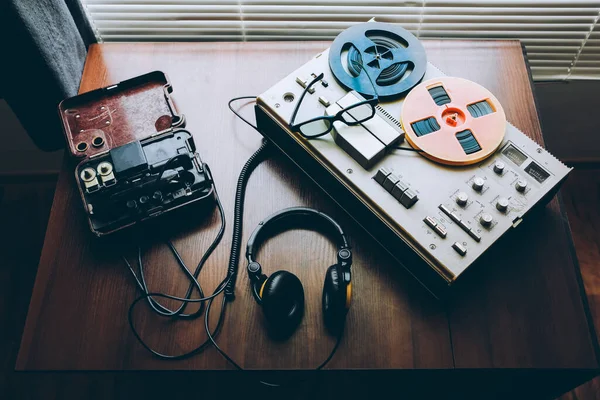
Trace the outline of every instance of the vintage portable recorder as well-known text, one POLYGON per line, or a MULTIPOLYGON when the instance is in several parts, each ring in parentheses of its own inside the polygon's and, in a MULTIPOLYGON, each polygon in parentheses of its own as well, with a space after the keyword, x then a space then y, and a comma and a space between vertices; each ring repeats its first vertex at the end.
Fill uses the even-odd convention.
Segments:
POLYGON ((207 166, 200 159, 191 133, 183 129, 185 122, 183 115, 177 114, 170 97, 172 88, 165 73, 155 71, 114 85, 85 93, 62 101, 58 106, 69 150, 72 156, 82 159, 75 168, 75 178, 92 232, 99 237, 193 203, 208 201, 214 198, 214 189, 207 166))
POLYGON ((473 82, 445 75, 428 61, 423 46, 411 33, 393 24, 370 22, 353 26, 340 34, 329 47, 259 96, 255 110, 259 129, 378 241, 391 254, 437 297, 443 296, 464 272, 500 237, 518 225, 535 206, 546 204, 571 170, 507 121, 502 106, 488 90, 473 82), (289 127, 295 109, 294 124, 295 128, 289 127))

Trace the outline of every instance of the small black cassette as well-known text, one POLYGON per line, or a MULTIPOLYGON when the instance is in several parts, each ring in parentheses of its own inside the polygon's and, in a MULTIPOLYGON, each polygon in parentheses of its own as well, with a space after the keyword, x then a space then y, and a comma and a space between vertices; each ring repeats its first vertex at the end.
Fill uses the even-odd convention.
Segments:
POLYGON ((378 96, 384 98, 391 98, 405 94, 422 80, 427 68, 427 60, 425 51, 422 45, 416 37, 406 30, 397 25, 377 22, 370 22, 350 27, 337 36, 330 49, 329 56, 329 65, 338 82, 350 90, 354 90, 364 95, 374 95, 373 87, 369 81, 369 77, 375 86, 378 96))

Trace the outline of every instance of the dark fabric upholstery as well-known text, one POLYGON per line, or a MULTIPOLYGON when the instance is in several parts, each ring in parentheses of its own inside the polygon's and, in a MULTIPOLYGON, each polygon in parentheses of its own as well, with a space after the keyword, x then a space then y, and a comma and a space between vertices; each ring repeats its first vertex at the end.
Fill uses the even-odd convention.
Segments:
POLYGON ((95 38, 80 3, 75 0, 2 0, 0 7, 0 51, 3 56, 1 66, 0 95, 5 98, 37 146, 44 150, 53 150, 63 147, 64 141, 57 109, 58 103, 63 99, 77 94, 88 46, 95 38))

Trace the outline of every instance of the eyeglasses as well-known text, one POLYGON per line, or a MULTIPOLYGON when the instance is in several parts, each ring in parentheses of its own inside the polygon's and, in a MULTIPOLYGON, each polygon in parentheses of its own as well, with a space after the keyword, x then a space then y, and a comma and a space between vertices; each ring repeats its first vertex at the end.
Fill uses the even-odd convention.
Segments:
POLYGON ((375 114, 375 107, 379 102, 375 86, 369 75, 364 69, 361 63, 354 63, 360 67, 361 73, 364 71, 373 88, 375 94, 372 99, 362 101, 345 108, 334 115, 326 116, 321 116, 307 120, 295 125, 295 119, 303 99, 310 88, 324 77, 323 72, 314 78, 305 88, 293 112, 290 122, 290 128, 293 132, 297 132, 307 139, 314 139, 328 134, 332 130, 334 121, 340 121, 349 126, 354 126, 364 122, 372 118, 375 114))

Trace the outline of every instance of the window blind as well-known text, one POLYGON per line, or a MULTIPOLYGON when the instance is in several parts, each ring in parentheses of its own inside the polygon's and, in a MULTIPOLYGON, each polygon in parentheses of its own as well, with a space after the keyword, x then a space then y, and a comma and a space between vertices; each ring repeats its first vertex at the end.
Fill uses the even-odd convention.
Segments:
POLYGON ((420 38, 495 39, 520 39, 526 47, 534 79, 538 80, 571 79, 600 79, 600 28, 598 22, 600 11, 600 1, 584 0, 580 1, 542 0, 531 1, 513 0, 459 0, 415 1, 323 0, 317 1, 269 0, 232 0, 216 1, 194 0, 82 0, 93 23, 99 40, 104 42, 119 41, 219 41, 296 40, 331 40, 343 30, 354 24, 365 22, 373 17, 380 22, 398 23, 420 38))

